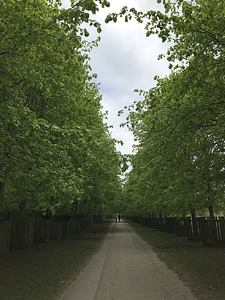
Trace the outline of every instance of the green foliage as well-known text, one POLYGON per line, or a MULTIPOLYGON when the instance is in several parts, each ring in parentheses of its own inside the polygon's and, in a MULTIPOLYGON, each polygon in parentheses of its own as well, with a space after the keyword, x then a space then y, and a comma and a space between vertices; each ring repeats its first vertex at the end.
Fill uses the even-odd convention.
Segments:
MULTIPOLYGON (((91 82, 90 69, 87 52, 93 46, 82 40, 88 33, 81 26, 83 22, 88 22, 100 32, 100 24, 89 19, 89 12, 95 13, 98 9, 98 4, 94 1, 85 1, 73 2, 73 6, 68 9, 60 9, 60 1, 39 1, 29 0, 25 1, 5 0, 0 0, 1 37, 0 46, 0 71, 1 75, 0 92, 0 154, 1 210, 12 209, 18 209, 19 203, 26 203, 27 208, 44 211, 48 208, 55 212, 61 209, 69 212, 75 200, 79 202, 78 212, 100 212, 102 204, 106 202, 106 194, 110 193, 112 202, 116 199, 115 186, 119 187, 119 157, 115 150, 115 142, 110 137, 101 112, 101 96, 96 85, 91 82)), ((103 6, 108 6, 108 1, 98 1, 103 6)))
POLYGON ((165 13, 150 11, 146 13, 134 13, 149 20, 146 25, 147 34, 157 34, 164 41, 172 42, 172 46, 168 49, 167 58, 173 71, 168 78, 161 79, 157 78, 157 86, 147 92, 142 92, 145 101, 135 104, 136 112, 131 112, 129 118, 130 122, 129 126, 139 143, 138 151, 133 160, 133 168, 127 179, 126 188, 132 203, 133 211, 143 213, 155 211, 167 214, 176 214, 187 213, 192 209, 203 210, 212 206, 220 210, 224 210, 224 137, 224 101, 225 97, 224 82, 225 65, 224 54, 224 32, 225 28, 224 17, 225 5, 223 1, 200 1, 177 1, 173 3, 169 1, 163 1, 165 13))

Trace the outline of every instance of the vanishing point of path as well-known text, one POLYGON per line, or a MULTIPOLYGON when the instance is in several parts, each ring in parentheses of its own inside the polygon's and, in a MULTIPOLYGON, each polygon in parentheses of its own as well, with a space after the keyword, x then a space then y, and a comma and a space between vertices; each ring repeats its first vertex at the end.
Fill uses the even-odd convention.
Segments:
POLYGON ((178 275, 167 267, 159 258, 149 245, 138 236, 128 223, 122 222, 112 224, 109 231, 99 252, 95 255, 81 272, 77 278, 60 300, 164 300, 197 300, 187 285, 179 279, 178 275))

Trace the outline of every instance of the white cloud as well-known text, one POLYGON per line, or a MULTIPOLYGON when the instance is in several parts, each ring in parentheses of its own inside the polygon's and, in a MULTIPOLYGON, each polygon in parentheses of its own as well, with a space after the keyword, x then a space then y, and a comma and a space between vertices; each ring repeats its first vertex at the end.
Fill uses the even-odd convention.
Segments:
MULTIPOLYGON (((98 47, 93 49, 90 54, 91 59, 90 63, 94 73, 98 74, 97 82, 100 82, 100 91, 103 96, 103 103, 104 110, 108 110, 108 123, 113 125, 112 134, 113 137, 124 142, 124 147, 118 145, 117 149, 123 153, 132 153, 133 135, 125 128, 118 127, 126 118, 126 114, 118 118, 117 112, 125 106, 131 105, 138 96, 133 92, 134 88, 148 90, 155 85, 154 76, 157 75, 163 77, 169 73, 167 61, 158 61, 158 55, 166 52, 167 45, 163 44, 156 36, 146 38, 143 24, 139 24, 135 19, 127 23, 120 18, 117 23, 111 22, 107 24, 104 23, 105 18, 109 12, 119 12, 123 6, 134 7, 139 10, 143 11, 152 9, 159 10, 160 8, 156 0, 111 0, 111 4, 110 8, 101 9, 94 17, 102 24, 101 40, 98 47)), ((63 0, 63 5, 69 4, 69 0, 63 0)))

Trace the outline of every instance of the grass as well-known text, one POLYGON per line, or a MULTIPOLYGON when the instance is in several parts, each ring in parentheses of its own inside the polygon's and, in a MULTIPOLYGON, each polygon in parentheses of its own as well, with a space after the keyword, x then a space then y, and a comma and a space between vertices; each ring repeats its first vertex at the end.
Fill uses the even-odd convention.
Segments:
MULTIPOLYGON (((109 228, 111 221, 100 224, 90 227, 87 232, 78 234, 74 237, 58 241, 41 244, 35 244, 29 249, 11 251, 7 257, 0 257, 0 300, 58 300, 60 295, 76 277, 79 272, 88 261, 93 254, 98 250, 109 228)), ((177 237, 177 236, 145 227, 139 224, 129 223, 139 235, 150 244, 160 257, 169 267, 177 272, 181 278, 189 284, 197 295, 198 299, 225 300, 225 248, 213 248, 203 247, 201 243, 188 241, 185 237, 177 237)))
POLYGON ((103 222, 102 224, 91 226, 87 232, 78 234, 74 237, 62 240, 40 244, 34 244, 31 248, 24 250, 17 250, 11 251, 7 257, 0 257, 0 300, 58 300, 60 295, 76 277, 82 267, 87 263, 90 258, 99 248, 111 223, 112 222, 103 222))
POLYGON ((131 223, 131 225, 140 236, 152 246, 155 251, 168 266, 179 274, 181 278, 189 284, 199 299, 225 300, 225 248, 211 248, 202 246, 200 242, 195 242, 187 240, 185 237, 179 237, 171 234, 148 228, 139 224, 131 223))

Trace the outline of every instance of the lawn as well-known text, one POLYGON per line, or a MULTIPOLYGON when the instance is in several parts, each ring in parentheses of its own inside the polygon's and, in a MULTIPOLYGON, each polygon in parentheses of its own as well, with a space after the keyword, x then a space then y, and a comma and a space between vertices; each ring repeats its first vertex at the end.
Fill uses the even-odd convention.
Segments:
POLYGON ((82 267, 87 263, 90 258, 99 248, 111 223, 112 222, 104 222, 97 225, 91 226, 87 232, 78 234, 74 237, 58 241, 53 241, 41 244, 34 244, 31 248, 23 250, 17 250, 11 251, 7 257, 0 257, 0 300, 54 300, 58 299, 60 295, 76 277, 82 267))
MULTIPOLYGON (((0 300, 58 300, 60 296, 63 292, 76 277, 79 272, 88 261, 99 248, 109 228, 111 221, 89 227, 88 231, 67 239, 40 244, 34 244, 31 248, 24 250, 12 250, 8 256, 0 258, 0 300)), ((148 242, 160 257, 169 267, 177 272, 181 278, 189 284, 197 295, 198 299, 225 300, 225 248, 213 248, 203 247, 201 243, 188 241, 186 237, 178 237, 172 234, 167 233, 148 228, 138 224, 130 223, 130 224, 142 238, 148 242)))
POLYGON ((131 223, 131 225, 142 238, 149 243, 164 262, 172 269, 176 271, 183 280, 189 283, 199 298, 201 299, 225 300, 225 248, 215 248, 202 246, 200 242, 189 241, 186 237, 179 237, 175 235, 148 228, 139 224, 131 223))

